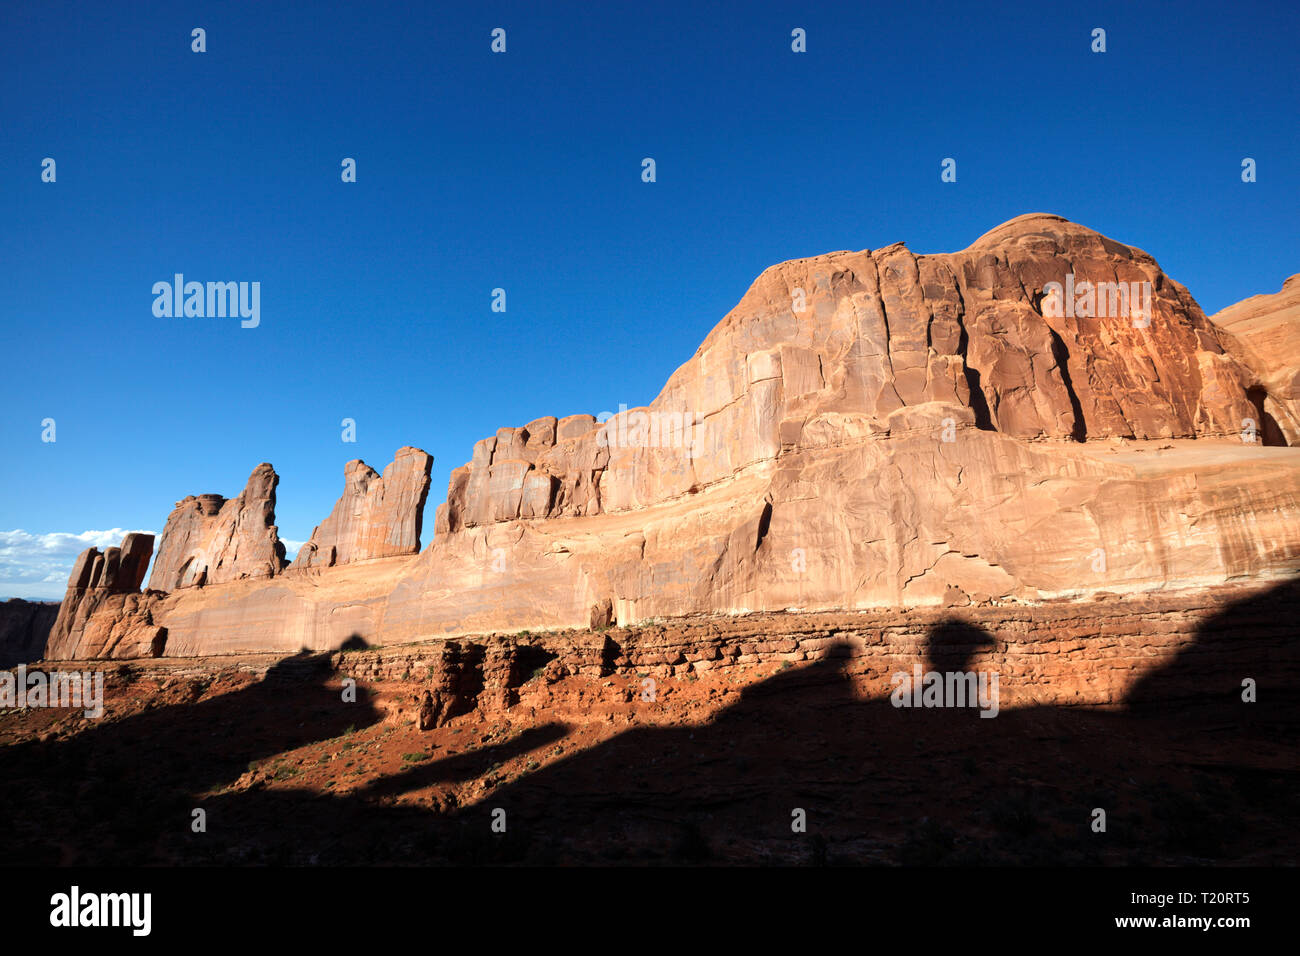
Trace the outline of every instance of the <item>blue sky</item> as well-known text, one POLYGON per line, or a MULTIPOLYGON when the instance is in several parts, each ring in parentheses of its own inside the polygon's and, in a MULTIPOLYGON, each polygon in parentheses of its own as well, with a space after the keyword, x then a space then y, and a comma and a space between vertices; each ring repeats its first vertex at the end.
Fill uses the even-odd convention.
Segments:
POLYGON ((278 468, 280 536, 301 542, 334 505, 350 457, 383 469, 401 444, 418 445, 436 456, 426 522, 477 439, 546 414, 595 413, 648 402, 764 267, 786 259, 904 241, 917 253, 959 250, 999 223, 1032 210, 1058 213, 1148 251, 1211 312, 1300 272, 1296 4, 764 4, 30 3, 0 4, 0 347, 6 360, 1 392, 0 596, 59 596, 75 550, 125 529, 160 530, 172 503, 190 493, 236 494, 258 461, 278 468), (260 281, 261 325, 244 330, 237 319, 155 318, 151 286, 180 272, 197 281, 260 281), (940 183, 942 158, 958 160, 958 182, 940 183), (357 159, 357 183, 340 182, 342 158, 357 159), (489 51, 493 27, 507 30, 506 54, 489 51), (1090 52, 1092 28, 1107 29, 1107 52, 1090 52), (1258 182, 1241 183, 1242 158, 1257 160, 1258 182), (206 29, 207 53, 191 52, 191 28, 206 29), (641 182, 642 158, 657 160, 657 183, 641 182), (341 419, 356 419, 357 443, 341 442, 341 419), (793 28, 807 30, 807 53, 790 51, 793 28), (57 160, 57 182, 41 182, 42 158, 57 160), (506 289, 506 313, 490 311, 495 287, 506 289), (56 442, 41 442, 44 418, 56 420, 56 442))

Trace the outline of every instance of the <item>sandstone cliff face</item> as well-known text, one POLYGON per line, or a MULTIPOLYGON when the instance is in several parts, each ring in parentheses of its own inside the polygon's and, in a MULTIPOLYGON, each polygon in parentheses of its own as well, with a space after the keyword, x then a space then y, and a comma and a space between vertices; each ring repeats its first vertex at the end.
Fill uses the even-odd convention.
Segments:
POLYGON ((599 481, 609 462, 608 449, 596 440, 598 423, 593 415, 574 415, 558 420, 553 417, 539 419, 521 428, 504 428, 475 445, 472 462, 452 472, 446 503, 438 509, 435 533, 457 531, 463 528, 522 518, 596 514, 600 512, 599 481))
POLYGON ((247 578, 267 578, 279 573, 285 566, 285 550, 274 522, 275 492, 279 479, 270 463, 261 463, 251 474, 244 490, 236 498, 228 500, 214 494, 187 497, 176 504, 165 525, 149 585, 152 590, 170 591, 179 588, 216 584, 247 578))
POLYGON ((1252 296, 1211 316, 1212 323, 1229 333, 1228 348, 1254 375, 1250 396, 1256 409, 1254 417, 1260 438, 1265 444, 1294 446, 1300 443, 1300 273, 1287 278, 1278 294, 1252 296))
POLYGON ((618 624, 704 613, 1022 603, 1095 594, 1185 589, 1300 572, 1300 451, 1242 441, 1242 421, 1255 415, 1260 374, 1231 352, 1237 341, 1208 321, 1189 294, 1144 253, 1052 215, 1029 215, 1001 225, 958 254, 916 256, 901 245, 794 261, 767 269, 647 408, 625 410, 602 424, 589 415, 539 419, 478 442, 469 463, 453 472, 433 543, 420 554, 340 564, 340 541, 358 541, 346 519, 372 497, 373 471, 353 466, 344 495, 303 564, 314 573, 175 590, 156 609, 171 655, 333 648, 354 635, 376 644, 494 631, 618 624))
POLYGON ((160 656, 167 636, 165 629, 155 624, 150 611, 156 599, 139 591, 153 551, 154 537, 148 534, 132 533, 126 535, 120 548, 109 548, 102 554, 96 547, 83 551, 75 563, 69 579, 67 591, 49 636, 44 656, 52 660, 160 656))
POLYGON ((1185 288, 1166 277, 1150 256, 1055 216, 1029 214, 996 228, 960 254, 917 256, 898 243, 878 251, 843 252, 784 263, 766 270, 648 408, 625 411, 601 427, 587 416, 540 420, 479 442, 470 463, 453 475, 440 529, 451 530, 522 518, 593 514, 645 507, 726 479, 793 448, 888 434, 890 417, 902 409, 930 405, 963 406, 977 428, 1024 440, 1156 439, 1236 436, 1253 407, 1246 393, 1254 375, 1225 352, 1224 343, 1185 288), (1053 308, 1044 304, 1051 283, 1080 292, 1053 308), (1149 316, 1142 314, 1143 299, 1129 294, 1145 282, 1150 290, 1149 316))
POLYGON ((919 257, 898 244, 875 252, 835 253, 769 268, 647 408, 626 411, 604 423, 570 419, 569 438, 544 419, 479 442, 471 462, 453 474, 437 540, 391 594, 382 620, 389 631, 447 621, 452 630, 582 622, 602 600, 612 600, 618 622, 707 611, 895 606, 940 602, 952 593, 977 601, 1081 595, 1102 587, 1128 590, 1188 586, 1295 568, 1300 549, 1294 525, 1300 488, 1296 456, 1241 443, 1242 420, 1255 413, 1249 391, 1256 375, 1226 351, 1225 340, 1182 286, 1165 276, 1150 256, 1055 216, 1031 214, 994 229, 961 253, 919 257))
POLYGON ((291 565, 290 569, 325 568, 369 559, 415 554, 419 552, 423 509, 428 491, 433 458, 418 448, 402 447, 381 477, 361 460, 352 460, 345 467, 345 489, 330 515, 316 528, 291 565))
POLYGON ((42 659, 52 626, 57 617, 60 605, 52 602, 35 602, 14 598, 0 603, 0 668, 5 668, 42 659))

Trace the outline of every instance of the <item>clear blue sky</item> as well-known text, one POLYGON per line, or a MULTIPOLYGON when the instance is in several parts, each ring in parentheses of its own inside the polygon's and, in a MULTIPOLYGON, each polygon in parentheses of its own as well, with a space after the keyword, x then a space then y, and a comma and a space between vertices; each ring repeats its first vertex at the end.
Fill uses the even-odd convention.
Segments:
POLYGON ((0 542, 0 594, 60 596, 72 545, 48 536, 117 528, 161 530, 167 511, 186 493, 236 494, 257 462, 272 461, 281 476, 278 517, 282 538, 304 541, 341 492, 343 463, 358 456, 380 470, 404 443, 423 447, 437 458, 425 525, 477 439, 546 414, 594 413, 647 403, 765 266, 792 258, 904 241, 917 253, 959 250, 996 224, 1029 211, 1055 212, 1147 250, 1211 312, 1300 272, 1297 39, 1296 3, 840 3, 93 3, 6 1, 0 7, 0 281, 3 296, 0 532, 27 532, 0 542), (155 318, 151 285, 179 271, 189 279, 261 282, 261 327, 242 330, 237 319, 155 318), (940 183, 942 158, 958 159, 958 183, 940 183), (207 53, 191 53, 191 28, 207 29, 207 53), (1241 183, 1240 161, 1257 159, 1258 183, 1241 183), (358 160, 358 182, 340 182, 342 158, 358 160), (492 28, 507 29, 507 53, 489 51, 492 28), (1092 28, 1107 29, 1107 53, 1090 52, 1092 28), (807 54, 790 51, 792 28, 807 30, 807 54), (492 288, 507 289, 507 313, 490 311, 492 288), (658 182, 641 182, 641 159, 656 158, 658 182), (357 444, 339 440, 344 417, 357 420, 357 444), (57 160, 57 183, 41 183, 42 158, 57 160), (56 419, 57 442, 41 442, 42 419, 56 419))

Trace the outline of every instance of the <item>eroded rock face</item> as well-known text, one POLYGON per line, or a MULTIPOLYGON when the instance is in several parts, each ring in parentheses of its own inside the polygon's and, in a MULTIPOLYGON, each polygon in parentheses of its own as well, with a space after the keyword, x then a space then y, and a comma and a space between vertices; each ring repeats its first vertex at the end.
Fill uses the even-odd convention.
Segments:
POLYGON ((518 519, 589 515, 647 507, 734 476, 787 450, 888 434, 891 417, 902 409, 931 405, 960 406, 978 428, 1023 440, 1211 438, 1238 434, 1253 405, 1246 392, 1255 376, 1225 351, 1224 342, 1184 287, 1168 278, 1149 255, 1058 217, 1038 214, 1012 219, 960 253, 917 256, 899 243, 877 251, 841 252, 780 264, 765 271, 648 408, 623 411, 602 426, 587 416, 539 420, 477 443, 471 463, 453 473, 439 529, 450 531, 518 519))
POLYGON ((328 518, 313 531, 310 541, 304 545, 290 566, 294 569, 329 567, 377 558, 419 553, 423 510, 429 486, 433 457, 417 448, 402 447, 381 477, 361 460, 352 460, 345 467, 345 489, 328 518))
MULTIPOLYGON (((333 648, 356 636, 374 645, 497 631, 617 625, 705 613, 933 606, 983 607, 1094 595, 1202 588, 1230 581, 1262 581, 1300 572, 1300 451, 1241 441, 1242 419, 1258 414, 1252 392, 1265 377, 1234 352, 1237 340, 1208 321, 1189 294, 1146 254, 1055 216, 1029 215, 1002 225, 959 253, 917 256, 900 245, 793 261, 767 269, 647 408, 627 409, 602 424, 589 415, 539 419, 479 441, 468 464, 453 471, 434 542, 421 553, 339 564, 339 540, 355 540, 376 476, 356 462, 334 521, 322 525, 309 565, 315 573, 177 589, 154 609, 173 655, 333 648), (320 559, 328 539, 336 565, 320 559)), ((452 689, 429 701, 429 722, 443 721, 452 689)))
POLYGON ((214 494, 187 497, 178 502, 166 522, 149 584, 150 589, 165 591, 250 578, 270 578, 285 568, 285 550, 275 524, 275 491, 279 479, 270 463, 262 463, 254 469, 241 495, 229 500, 214 494))
POLYGON ((391 633, 445 619, 452 631, 588 623, 592 609, 611 599, 614 621, 792 607, 821 609, 1041 599, 1115 590, 1200 586, 1242 575, 1287 573, 1297 568, 1300 459, 1240 442, 1256 375, 1224 347, 1227 339, 1149 255, 1055 216, 1030 214, 996 228, 959 253, 919 257, 901 246, 787 262, 767 270, 648 407, 623 411, 606 422, 543 419, 479 442, 470 463, 453 474, 437 540, 395 587, 382 620, 391 633))
POLYGON ((1252 417, 1259 440, 1265 444, 1295 446, 1300 443, 1300 273, 1287 279, 1278 293, 1250 297, 1215 314, 1210 321, 1227 332, 1229 351, 1254 373, 1249 395, 1256 410, 1252 417))
POLYGON ((87 549, 80 554, 70 574, 67 591, 49 635, 45 656, 50 660, 152 657, 163 654, 167 630, 154 623, 151 610, 157 599, 156 595, 141 595, 140 588, 153 551, 154 535, 130 532, 119 547, 106 549, 102 554, 97 548, 87 549))
POLYGON ((53 602, 28 601, 15 598, 0 603, 0 669, 39 660, 44 656, 49 634, 56 619, 60 605, 53 602))

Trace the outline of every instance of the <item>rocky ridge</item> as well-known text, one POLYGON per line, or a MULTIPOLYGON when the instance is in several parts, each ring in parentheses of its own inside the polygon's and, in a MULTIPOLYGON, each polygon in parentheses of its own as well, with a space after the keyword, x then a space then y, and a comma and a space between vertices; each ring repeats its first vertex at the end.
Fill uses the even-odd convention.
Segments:
MULTIPOLYGON (((344 495, 293 566, 313 573, 285 573, 274 527, 274 470, 260 465, 240 499, 186 498, 167 521, 151 585, 163 585, 151 613, 167 630, 165 654, 180 655, 333 648, 352 637, 384 644, 513 629, 566 628, 713 613, 931 606, 994 606, 1120 592, 1174 590, 1283 577, 1300 569, 1300 461, 1283 428, 1248 435, 1244 423, 1290 400, 1280 373, 1252 357, 1248 335, 1222 332, 1148 254, 1056 216, 1033 213, 999 226, 959 253, 917 256, 902 245, 795 260, 767 269, 651 403, 598 423, 591 415, 540 418, 478 442, 469 463, 453 471, 432 544, 417 554, 427 455, 405 448, 381 478, 361 462, 348 463, 344 495)), ((1300 358, 1269 354, 1279 368, 1300 358)))

